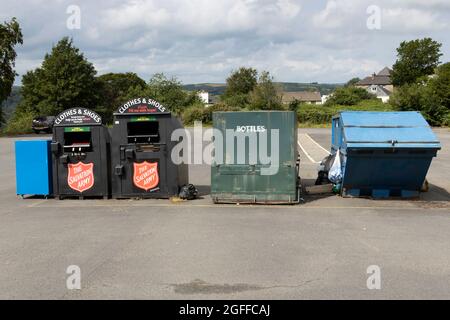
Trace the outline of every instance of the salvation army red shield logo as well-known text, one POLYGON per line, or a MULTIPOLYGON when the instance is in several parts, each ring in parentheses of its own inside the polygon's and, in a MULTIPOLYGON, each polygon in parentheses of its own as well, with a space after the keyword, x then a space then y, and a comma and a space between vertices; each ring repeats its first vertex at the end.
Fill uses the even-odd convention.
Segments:
POLYGON ((81 162, 76 163, 78 164, 68 164, 68 176, 67 180, 70 188, 81 193, 88 190, 94 186, 94 176, 93 172, 94 164, 90 163, 86 164, 81 162))
POLYGON ((134 163, 134 170, 133 181, 135 186, 146 191, 153 189, 157 187, 159 183, 158 163, 150 163, 146 161, 140 163, 134 163))

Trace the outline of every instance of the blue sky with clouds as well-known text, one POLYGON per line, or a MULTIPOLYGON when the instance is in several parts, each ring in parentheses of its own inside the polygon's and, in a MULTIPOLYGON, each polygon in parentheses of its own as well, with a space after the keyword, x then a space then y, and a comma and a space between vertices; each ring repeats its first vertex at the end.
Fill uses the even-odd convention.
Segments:
POLYGON ((222 0, 99 0, 95 1, 65 0, 0 0, 0 21, 8 20, 14 16, 18 18, 24 32, 24 45, 18 48, 16 70, 20 74, 15 84, 20 84, 20 76, 28 70, 38 67, 44 56, 58 40, 65 36, 72 36, 75 43, 95 66, 99 73, 133 71, 146 80, 157 71, 177 77, 185 83, 214 82, 223 82, 230 71, 241 66, 250 66, 270 71, 278 81, 306 82, 344 82, 355 76, 363 77, 386 66, 391 66, 395 60, 395 49, 401 41, 429 36, 443 43, 443 61, 450 61, 450 0, 222 0), (77 5, 81 10, 81 29, 69 30, 66 25, 69 15, 66 11, 69 5, 77 5), (380 11, 380 30, 367 29, 368 8, 375 4, 380 11))

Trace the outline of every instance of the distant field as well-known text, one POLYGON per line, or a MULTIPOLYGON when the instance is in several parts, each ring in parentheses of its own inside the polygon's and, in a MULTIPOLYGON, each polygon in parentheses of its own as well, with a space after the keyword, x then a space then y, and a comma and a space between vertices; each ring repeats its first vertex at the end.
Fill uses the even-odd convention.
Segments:
MULTIPOLYGON (((343 85, 341 84, 330 84, 308 83, 300 83, 280 82, 275 84, 280 86, 282 90, 287 92, 310 91, 319 91, 322 95, 329 94, 334 91, 338 87, 343 85)), ((200 84, 188 84, 183 86, 185 90, 192 91, 196 90, 200 91, 201 90, 209 92, 213 96, 217 96, 221 95, 225 92, 226 86, 224 83, 202 83, 200 84)), ((3 103, 2 108, 6 119, 8 119, 14 111, 17 105, 21 99, 20 90, 20 86, 14 86, 12 90, 11 96, 3 103)))
MULTIPOLYGON (((280 86, 283 91, 287 92, 310 91, 319 91, 323 95, 329 94, 335 90, 338 87, 342 86, 342 84, 330 84, 308 83, 300 83, 280 82, 275 83, 280 86)), ((213 95, 220 95, 224 93, 226 88, 226 84, 214 83, 203 83, 199 84, 192 84, 184 85, 185 90, 192 91, 197 90, 201 90, 206 91, 213 95)))

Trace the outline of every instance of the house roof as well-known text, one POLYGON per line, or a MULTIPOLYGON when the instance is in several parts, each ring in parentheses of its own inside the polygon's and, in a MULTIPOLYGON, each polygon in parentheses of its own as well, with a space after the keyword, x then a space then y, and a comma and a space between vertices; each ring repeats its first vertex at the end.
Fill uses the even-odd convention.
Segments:
POLYGON ((370 85, 388 85, 392 84, 390 76, 385 76, 374 75, 367 77, 360 81, 355 84, 357 85, 361 85, 365 86, 370 85))
POLYGON ((390 76, 392 72, 392 70, 390 68, 386 67, 384 68, 376 75, 381 76, 390 76))
POLYGON ((320 92, 315 92, 304 91, 300 92, 284 92, 283 95, 282 100, 284 103, 288 103, 293 101, 294 100, 298 100, 304 102, 321 102, 321 97, 320 92))
POLYGON ((380 91, 381 90, 385 95, 390 96, 391 94, 391 92, 383 87, 378 87, 380 91))
POLYGON ((392 84, 391 78, 390 76, 392 72, 392 70, 387 67, 384 67, 378 74, 374 74, 363 79, 356 83, 357 86, 382 85, 388 85, 392 84))

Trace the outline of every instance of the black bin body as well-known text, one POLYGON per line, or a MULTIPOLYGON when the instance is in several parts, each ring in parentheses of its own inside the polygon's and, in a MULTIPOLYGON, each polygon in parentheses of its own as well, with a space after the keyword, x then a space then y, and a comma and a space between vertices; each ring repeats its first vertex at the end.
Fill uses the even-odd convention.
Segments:
POLYGON ((53 137, 51 145, 53 168, 53 188, 55 197, 61 199, 67 197, 100 197, 107 198, 111 195, 110 170, 110 136, 107 128, 102 123, 101 117, 93 111, 83 108, 73 108, 65 111, 60 114, 56 118, 53 130, 53 137))
POLYGON ((188 164, 175 164, 171 158, 172 148, 178 143, 171 141, 171 135, 174 130, 183 128, 180 121, 171 115, 164 106, 151 99, 139 98, 132 100, 121 106, 114 115, 114 125, 112 131, 112 198, 169 198, 173 196, 177 196, 181 187, 188 183, 188 164))

